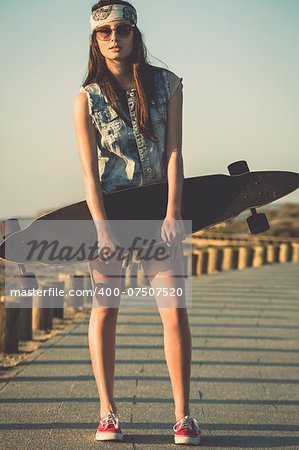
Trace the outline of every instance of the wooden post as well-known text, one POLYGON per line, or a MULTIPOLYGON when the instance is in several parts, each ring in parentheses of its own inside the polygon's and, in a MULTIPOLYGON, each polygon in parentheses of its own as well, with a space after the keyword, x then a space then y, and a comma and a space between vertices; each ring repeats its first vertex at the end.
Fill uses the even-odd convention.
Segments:
POLYGON ((239 256, 238 265, 238 269, 241 270, 247 267, 247 262, 248 256, 247 251, 247 247, 240 247, 239 250, 239 256))
POLYGON ((83 289, 85 290, 84 301, 84 307, 91 307, 92 305, 92 293, 93 289, 91 280, 90 275, 91 274, 87 274, 84 276, 83 285, 83 289), (90 293, 88 292, 86 291, 90 291, 90 293))
MULTIPOLYGON (((42 296, 34 295, 33 297, 32 320, 32 330, 51 330, 52 328, 53 309, 47 305, 51 304, 51 298, 48 293, 44 293, 46 294, 42 296)), ((46 290, 53 286, 51 285, 43 285, 41 289, 46 290)))
POLYGON ((75 296, 71 297, 72 306, 75 308, 79 308, 79 307, 83 308, 84 302, 83 288, 84 286, 84 275, 82 274, 74 274, 73 279, 73 284, 72 288, 74 291, 74 295, 77 291, 77 293, 75 296))
POLYGON ((234 255, 233 248, 231 247, 226 247, 223 249, 223 253, 222 270, 224 271, 228 271, 233 269, 234 267, 234 255))
POLYGON ((251 248, 247 246, 243 247, 240 247, 239 249, 238 268, 239 269, 243 269, 247 267, 250 267, 251 263, 251 257, 250 259, 251 253, 251 248))
POLYGON ((266 263, 266 248, 263 246, 257 246, 254 248, 254 252, 253 263, 252 262, 253 267, 258 267, 266 263))
POLYGON ((299 243, 297 242, 293 242, 292 245, 292 261, 294 262, 298 262, 299 260, 299 243))
POLYGON ((190 251, 191 252, 187 251, 189 252, 183 255, 184 263, 184 274, 186 278, 190 278, 188 277, 192 276, 192 272, 193 268, 192 263, 193 265, 192 258, 192 252, 190 251))
POLYGON ((146 276, 142 265, 141 264, 140 269, 138 265, 137 278, 137 286, 140 287, 147 287, 149 286, 149 282, 146 276))
MULTIPOLYGON (((0 302, 0 354, 14 353, 18 353, 19 337, 19 308, 15 307, 11 308, 5 308, 5 302, 4 297, 1 297, 0 302)), ((11 307, 13 302, 10 302, 11 307)))
POLYGON ((19 298, 20 302, 20 306, 23 306, 20 308, 19 329, 19 339, 23 341, 27 341, 32 340, 32 298, 33 297, 30 296, 26 297, 21 297, 19 298))
POLYGON ((121 291, 125 291, 126 289, 126 270, 127 268, 122 266, 121 271, 121 291))
POLYGON ((269 244, 266 248, 267 258, 266 256, 267 262, 268 263, 275 263, 279 262, 279 248, 278 246, 273 244, 269 244))
POLYGON ((208 252, 205 250, 201 249, 195 251, 197 256, 196 267, 196 275, 200 275, 205 274, 207 273, 208 257, 208 252))
POLYGON ((282 243, 281 245, 280 243, 279 259, 280 263, 285 263, 291 260, 291 248, 289 244, 287 243, 282 243))
POLYGON ((57 289, 57 295, 53 296, 53 300, 51 302, 53 305, 53 317, 63 319, 64 314, 64 295, 60 296, 58 291, 64 291, 64 282, 62 281, 52 282, 52 286, 56 291, 57 289))
POLYGON ((196 250, 193 250, 192 253, 192 275, 196 275, 196 269, 198 257, 198 253, 197 255, 196 250))
POLYGON ((77 307, 83 307, 84 299, 83 295, 75 296, 75 291, 83 291, 84 281, 84 274, 61 274, 59 277, 59 281, 64 281, 65 291, 65 296, 64 305, 74 311, 77 307))
POLYGON ((210 274, 214 273, 218 273, 221 267, 221 261, 220 261, 222 254, 222 250, 217 247, 211 247, 207 249, 208 255, 208 263, 207 272, 210 274))

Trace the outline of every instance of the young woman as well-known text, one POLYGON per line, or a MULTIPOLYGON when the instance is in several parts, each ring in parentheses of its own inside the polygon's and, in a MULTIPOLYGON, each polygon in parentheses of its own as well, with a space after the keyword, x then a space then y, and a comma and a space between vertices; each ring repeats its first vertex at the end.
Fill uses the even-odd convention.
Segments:
MULTIPOLYGON (((146 58, 146 52, 137 23, 137 12, 130 3, 119 0, 102 0, 91 8, 91 37, 88 75, 74 103, 74 120, 85 186, 86 200, 97 229, 101 247, 108 247, 111 255, 118 243, 109 226, 103 200, 103 194, 129 187, 138 186, 168 180, 168 196, 167 211, 161 230, 162 239, 169 246, 179 242, 186 237, 181 215, 181 204, 183 180, 183 166, 181 150, 182 130, 182 88, 181 79, 168 70, 148 65, 146 58)), ((96 440, 122 440, 123 436, 118 422, 117 411, 113 396, 116 329, 119 302, 119 298, 97 298, 97 307, 92 308, 89 327, 89 346, 94 374, 100 397, 100 421, 96 436, 96 440)), ((158 307, 164 330, 164 348, 174 396, 176 423, 174 427, 175 443, 198 444, 200 440, 200 430, 197 421, 190 416, 189 403, 191 357, 191 336, 186 308, 170 307, 158 307)), ((120 287, 121 261, 110 262, 103 258, 90 262, 90 271, 93 285, 99 284, 112 287, 120 287)), ((150 262, 144 267, 152 287, 161 286, 158 263, 150 262)), ((164 278, 167 287, 184 283, 173 277, 175 262, 168 262, 168 277, 164 278)))

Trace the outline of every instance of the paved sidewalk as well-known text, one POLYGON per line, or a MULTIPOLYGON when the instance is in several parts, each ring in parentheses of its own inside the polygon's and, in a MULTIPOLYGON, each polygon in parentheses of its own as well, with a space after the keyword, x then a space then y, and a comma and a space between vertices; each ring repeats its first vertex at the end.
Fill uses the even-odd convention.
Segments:
MULTIPOLYGON (((299 420, 298 371, 299 263, 281 265, 270 265, 208 276, 193 279, 193 306, 189 313, 193 342, 191 390, 191 412, 202 425, 202 448, 299 449, 299 420)), ((88 318, 71 325, 58 335, 49 340, 35 352, 33 361, 18 365, 19 371, 0 391, 1 412, 0 449, 61 449, 120 448, 125 449, 188 448, 173 444, 174 407, 170 382, 164 356, 162 323, 156 309, 136 309, 122 308, 119 313, 117 336, 115 394, 121 427, 124 433, 124 443, 103 443, 94 441, 99 418, 99 401, 90 361, 87 336, 88 318)))

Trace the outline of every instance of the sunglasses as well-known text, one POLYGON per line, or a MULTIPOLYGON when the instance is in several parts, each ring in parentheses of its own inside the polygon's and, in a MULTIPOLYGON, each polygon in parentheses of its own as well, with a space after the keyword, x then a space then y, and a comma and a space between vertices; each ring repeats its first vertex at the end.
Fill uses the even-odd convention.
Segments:
POLYGON ((121 24, 112 29, 110 26, 103 26, 95 30, 96 35, 99 39, 104 41, 109 40, 113 30, 115 30, 120 37, 124 38, 128 37, 131 33, 133 28, 133 25, 129 24, 121 24))

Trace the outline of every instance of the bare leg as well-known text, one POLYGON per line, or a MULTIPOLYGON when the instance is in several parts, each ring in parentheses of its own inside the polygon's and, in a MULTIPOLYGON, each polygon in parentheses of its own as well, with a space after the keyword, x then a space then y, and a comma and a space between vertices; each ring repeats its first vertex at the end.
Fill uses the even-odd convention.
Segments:
MULTIPOLYGON (((118 314, 120 297, 104 295, 95 295, 93 299, 93 306, 90 317, 88 335, 89 347, 93 370, 99 394, 100 402, 100 418, 104 417, 110 411, 117 412, 113 394, 114 382, 115 350, 117 316, 118 314)), ((90 263, 90 269, 93 287, 100 289, 111 288, 112 292, 114 288, 121 288, 121 263, 117 263, 113 264, 113 271, 111 271, 111 265, 107 265, 97 260, 90 263), (109 277, 112 273, 119 277, 115 278, 109 277)))
POLYGON ((191 351, 192 347, 189 323, 186 309, 178 308, 159 308, 159 312, 163 323, 164 335, 164 351, 172 386, 173 395, 175 404, 175 416, 177 420, 190 413, 189 407, 190 385, 191 357, 191 351))
POLYGON ((143 267, 150 281, 151 285, 157 293, 157 288, 166 288, 168 292, 178 292, 178 288, 182 288, 183 296, 173 296, 165 298, 164 296, 156 296, 157 305, 162 320, 164 332, 164 351, 172 386, 173 395, 175 404, 175 416, 177 420, 190 413, 189 407, 190 385, 191 364, 192 342, 187 310, 184 306, 186 305, 185 292, 185 279, 182 277, 177 277, 173 275, 184 274, 182 253, 179 250, 178 256, 175 262, 160 263, 156 261, 152 261, 143 267))

